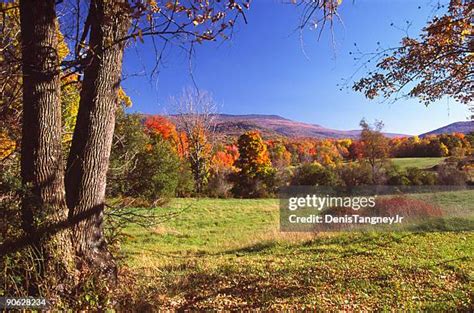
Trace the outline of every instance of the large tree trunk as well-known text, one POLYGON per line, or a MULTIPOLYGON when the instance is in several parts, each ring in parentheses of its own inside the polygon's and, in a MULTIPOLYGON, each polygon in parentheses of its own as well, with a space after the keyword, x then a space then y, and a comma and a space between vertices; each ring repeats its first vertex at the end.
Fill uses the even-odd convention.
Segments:
POLYGON ((103 214, 106 185, 106 180, 115 122, 115 113, 118 103, 117 93, 120 83, 123 53, 125 42, 120 40, 126 36, 130 23, 127 0, 114 1, 98 0, 92 0, 90 8, 91 33, 89 43, 90 49, 83 80, 79 110, 67 167, 66 178, 66 195, 71 220, 75 223, 73 228, 74 242, 77 255, 83 261, 83 265, 98 269, 111 278, 115 277, 116 271, 115 265, 106 245, 103 232, 103 214))
POLYGON ((69 234, 64 228, 68 215, 68 211, 65 200, 64 181, 64 163, 62 158, 61 141, 60 73, 57 47, 58 41, 55 8, 55 0, 20 0, 20 11, 22 47, 23 92, 23 113, 21 159, 21 175, 25 193, 22 201, 23 227, 26 233, 31 239, 32 243, 40 253, 38 267, 39 275, 49 279, 41 283, 49 282, 54 287, 65 278, 70 276, 74 267, 73 251, 69 234))

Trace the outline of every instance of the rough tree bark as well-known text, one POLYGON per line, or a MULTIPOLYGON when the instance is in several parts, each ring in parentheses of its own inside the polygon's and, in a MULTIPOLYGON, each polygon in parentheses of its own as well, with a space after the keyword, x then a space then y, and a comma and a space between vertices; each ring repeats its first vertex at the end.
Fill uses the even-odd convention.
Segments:
POLYGON ((66 171, 66 198, 70 213, 71 220, 76 222, 73 227, 73 242, 77 255, 82 262, 79 266, 88 266, 98 270, 109 278, 116 278, 116 267, 107 247, 103 232, 103 213, 105 197, 106 180, 115 122, 115 113, 118 102, 117 93, 120 83, 123 53, 125 42, 120 40, 126 36, 130 25, 129 8, 126 0, 109 1, 105 0, 92 0, 90 7, 90 26, 89 53, 85 68, 78 114, 66 171))
POLYGON ((58 41, 55 8, 55 0, 20 0, 20 7, 22 53, 23 89, 23 112, 21 158, 21 173, 23 186, 25 192, 22 203, 23 225, 24 231, 33 239, 33 245, 40 254, 40 258, 38 270, 41 277, 47 278, 50 286, 59 286, 60 282, 64 283, 64 279, 70 277, 74 267, 73 251, 68 231, 57 227, 67 221, 68 211, 65 200, 64 177, 64 163, 62 158, 61 141, 60 73, 57 47, 58 41))

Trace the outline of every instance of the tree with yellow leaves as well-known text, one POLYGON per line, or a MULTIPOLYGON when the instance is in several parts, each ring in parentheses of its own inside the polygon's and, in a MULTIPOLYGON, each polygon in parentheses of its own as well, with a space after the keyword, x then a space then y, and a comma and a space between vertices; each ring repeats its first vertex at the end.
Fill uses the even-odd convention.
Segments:
POLYGON ((472 101, 474 100, 473 83, 474 74, 472 65, 474 54, 472 18, 474 4, 468 0, 451 0, 447 12, 443 16, 433 18, 422 31, 419 38, 404 37, 400 47, 384 50, 374 56, 377 61, 376 71, 368 72, 368 76, 361 79, 354 84, 353 89, 364 93, 366 97, 372 99, 378 96, 389 98, 395 95, 395 100, 404 97, 412 97, 417 98, 426 105, 445 96, 452 97, 462 103, 468 104, 472 110, 472 101))

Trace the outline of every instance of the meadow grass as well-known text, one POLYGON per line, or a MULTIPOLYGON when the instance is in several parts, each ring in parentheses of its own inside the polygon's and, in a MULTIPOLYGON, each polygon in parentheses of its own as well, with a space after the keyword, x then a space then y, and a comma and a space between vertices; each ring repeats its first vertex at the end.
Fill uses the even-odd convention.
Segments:
POLYGON ((414 167, 422 169, 425 169, 430 168, 434 166, 443 162, 445 158, 441 157, 421 157, 417 158, 392 158, 391 160, 395 165, 399 166, 402 170, 407 168, 410 167, 414 167))
MULTIPOLYGON (((180 212, 175 217, 148 229, 132 225, 125 229, 126 239, 122 245, 122 262, 127 265, 122 274, 121 302, 126 306, 133 305, 136 310, 146 310, 156 306, 166 309, 261 309, 269 311, 294 309, 347 310, 469 310, 473 308, 473 272, 474 235, 470 232, 440 232, 418 233, 401 232, 371 233, 283 233, 279 231, 278 199, 241 200, 237 199, 173 199, 166 207, 153 209, 156 214, 166 216, 171 212, 180 212)), ((448 210, 452 206, 472 206, 472 193, 458 192, 438 196, 436 200, 448 210)))

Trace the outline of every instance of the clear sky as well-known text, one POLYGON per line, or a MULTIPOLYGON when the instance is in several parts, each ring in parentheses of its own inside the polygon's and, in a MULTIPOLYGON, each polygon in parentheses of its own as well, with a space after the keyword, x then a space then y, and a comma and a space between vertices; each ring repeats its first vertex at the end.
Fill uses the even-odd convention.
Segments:
MULTIPOLYGON (((199 88, 211 92, 219 106, 219 113, 238 114, 275 114, 291 119, 337 129, 357 129, 361 118, 384 120, 385 131, 409 134, 419 134, 456 121, 464 121, 469 114, 466 106, 449 99, 444 99, 427 107, 415 100, 405 100, 394 103, 383 103, 379 100, 370 100, 346 87, 341 92, 339 84, 348 79, 356 72, 358 65, 350 53, 358 49, 365 52, 374 52, 378 42, 384 47, 395 46, 405 34, 407 22, 412 23, 408 30, 409 35, 415 36, 433 13, 433 5, 439 1, 432 0, 360 0, 345 0, 340 10, 342 21, 334 26, 334 45, 328 28, 318 42, 316 31, 305 31, 304 36, 304 51, 301 44, 299 32, 295 31, 301 13, 294 5, 284 4, 289 0, 254 0, 247 14, 248 24, 241 23, 235 28, 232 40, 216 43, 207 43, 198 46, 190 64, 187 54, 177 48, 168 48, 158 77, 151 79, 148 74, 153 67, 155 58, 149 40, 144 44, 138 43, 126 52, 124 71, 126 78, 122 84, 133 101, 132 111, 147 113, 170 113, 169 98, 178 95, 185 86, 192 86, 192 76, 199 88)), ((356 77, 364 74, 363 69, 356 77)))

